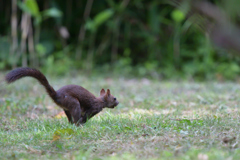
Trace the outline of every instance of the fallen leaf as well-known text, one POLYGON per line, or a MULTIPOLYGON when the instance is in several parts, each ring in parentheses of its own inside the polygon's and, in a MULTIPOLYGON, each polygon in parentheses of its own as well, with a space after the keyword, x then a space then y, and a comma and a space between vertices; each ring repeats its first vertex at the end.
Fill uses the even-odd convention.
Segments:
POLYGON ((66 117, 66 115, 64 111, 59 112, 56 116, 55 114, 54 118, 61 119, 61 118, 66 117))
POLYGON ((223 140, 224 143, 231 143, 237 138, 235 137, 224 137, 223 140))
POLYGON ((141 136, 146 137, 144 136, 149 136, 149 134, 144 134, 141 136))
POLYGON ((58 135, 54 134, 53 138, 51 142, 51 143, 60 139, 61 138, 60 135, 58 135))
POLYGON ((38 150, 28 146, 29 145, 25 145, 26 149, 30 152, 32 153, 39 154, 43 152, 39 150, 38 150))
POLYGON ((59 135, 65 134, 70 135, 74 133, 74 131, 70 128, 67 128, 63 129, 59 129, 54 132, 54 134, 59 135))

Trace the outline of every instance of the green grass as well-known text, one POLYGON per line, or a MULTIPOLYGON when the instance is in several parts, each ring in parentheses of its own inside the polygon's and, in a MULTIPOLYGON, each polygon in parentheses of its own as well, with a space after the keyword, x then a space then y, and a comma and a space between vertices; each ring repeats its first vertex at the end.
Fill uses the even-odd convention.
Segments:
POLYGON ((26 78, 18 81, 13 84, 6 86, 2 82, 0 93, 0 159, 108 159, 112 160, 117 159, 180 159, 197 159, 201 160, 212 159, 239 159, 240 155, 239 143, 240 127, 239 122, 240 86, 236 83, 221 83, 207 82, 203 83, 185 82, 164 82, 155 80, 141 79, 118 79, 106 77, 91 78, 81 75, 81 76, 70 78, 55 78, 47 75, 48 79, 55 89, 67 84, 77 84, 84 87, 96 95, 100 92, 101 88, 110 88, 112 94, 116 96, 120 103, 118 107, 114 109, 106 109, 86 123, 84 126, 78 127, 69 124, 66 117, 59 119, 53 117, 62 110, 54 104, 37 81, 30 78, 26 78))

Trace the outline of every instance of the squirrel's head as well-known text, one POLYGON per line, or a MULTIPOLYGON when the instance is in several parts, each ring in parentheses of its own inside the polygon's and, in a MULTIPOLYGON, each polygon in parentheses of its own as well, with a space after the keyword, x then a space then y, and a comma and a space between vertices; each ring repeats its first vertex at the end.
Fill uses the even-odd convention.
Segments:
POLYGON ((104 89, 103 88, 100 92, 100 96, 103 101, 104 101, 105 105, 104 107, 111 108, 112 108, 116 107, 119 103, 117 99, 117 98, 112 95, 111 94, 109 89, 108 88, 106 93, 104 89))

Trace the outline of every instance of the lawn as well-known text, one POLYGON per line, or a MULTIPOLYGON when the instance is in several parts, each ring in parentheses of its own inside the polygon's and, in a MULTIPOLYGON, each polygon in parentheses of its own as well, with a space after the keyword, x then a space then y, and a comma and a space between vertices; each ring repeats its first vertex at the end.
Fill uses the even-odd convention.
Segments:
MULTIPOLYGON (((68 84, 77 84, 82 86, 97 96, 102 88, 109 88, 112 94, 117 97, 120 103, 115 109, 105 109, 99 114, 91 119, 83 126, 77 127, 68 123, 67 118, 61 114, 61 109, 55 105, 47 95, 44 89, 36 80, 29 78, 25 78, 6 86, 5 83, 1 83, 0 90, 0 159, 108 159, 112 160, 119 159, 180 159, 197 159, 201 160, 222 159, 239 159, 240 155, 239 143, 240 127, 239 123, 240 85, 236 83, 224 82, 225 83, 209 82, 201 82, 203 83, 180 81, 165 81, 144 79, 134 79, 107 77, 93 77, 89 78, 83 75, 69 78, 68 76, 59 78, 48 75, 48 79, 51 85, 56 89, 68 84)), ((3 80, 3 73, 0 77, 3 80)))

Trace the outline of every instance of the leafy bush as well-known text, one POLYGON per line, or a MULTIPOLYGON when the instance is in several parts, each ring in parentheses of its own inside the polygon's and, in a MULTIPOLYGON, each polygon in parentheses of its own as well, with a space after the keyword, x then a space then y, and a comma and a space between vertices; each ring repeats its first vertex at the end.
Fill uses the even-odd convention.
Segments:
MULTIPOLYGON (((55 72, 61 74, 73 69, 82 70, 89 72, 95 71, 99 68, 129 75, 147 76, 155 78, 177 78, 181 77, 201 79, 210 79, 214 78, 227 79, 236 79, 239 73, 239 60, 228 55, 228 52, 214 48, 211 44, 208 35, 203 33, 194 22, 194 16, 190 17, 185 13, 187 6, 185 3, 179 9, 172 5, 176 1, 160 1, 156 0, 150 1, 118 1, 109 0, 105 1, 101 0, 91 2, 86 0, 82 1, 42 1, 28 0, 24 2, 19 1, 17 18, 21 21, 21 17, 24 12, 29 13, 34 21, 33 25, 35 42, 35 51, 37 55, 33 58, 39 60, 39 65, 50 72, 55 72)), ((7 6, 0 11, 0 15, 3 19, 0 34, 4 36, 0 39, 1 48, 0 65, 1 69, 9 68, 13 63, 13 59, 9 54, 9 41, 6 45, 6 39, 10 39, 10 32, 9 17, 4 16, 4 13, 10 13, 11 5, 10 0, 3 3, 7 6)), ((31 51, 27 50, 28 63, 32 66, 31 51)), ((22 60, 20 56, 15 64, 21 67, 22 60)), ((19 32, 18 39, 18 51, 20 51, 20 39, 21 33, 19 32)), ((234 15, 239 15, 239 12, 234 12, 234 15)), ((17 30, 21 32, 19 24, 17 30)))

